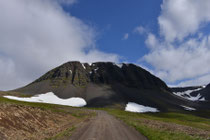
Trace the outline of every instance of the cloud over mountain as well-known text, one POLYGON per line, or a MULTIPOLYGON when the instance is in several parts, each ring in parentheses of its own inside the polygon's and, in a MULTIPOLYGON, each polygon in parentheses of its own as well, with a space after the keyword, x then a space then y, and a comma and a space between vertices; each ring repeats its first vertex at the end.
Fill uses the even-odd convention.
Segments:
POLYGON ((19 1, 13 0, 9 1, 0 1, 0 20, 1 18, 0 27, 0 72, 0 78, 1 76, 0 87, 1 90, 15 88, 23 85, 33 80, 48 70, 65 62, 71 60, 88 61, 86 62, 95 61, 118 61, 118 56, 114 54, 110 54, 99 51, 95 46, 96 36, 94 28, 86 24, 78 18, 71 15, 63 10, 59 2, 71 4, 75 2, 74 0, 17 0, 19 1))
POLYGON ((154 68, 154 73, 161 77, 166 81, 171 84, 177 83, 177 81, 183 81, 179 84, 185 85, 194 84, 207 84, 205 80, 200 80, 204 78, 202 77, 208 76, 210 72, 210 68, 209 64, 210 60, 210 35, 204 31, 209 28, 210 18, 210 0, 197 1, 199 0, 163 0, 161 7, 161 13, 158 18, 158 22, 160 30, 159 35, 154 35, 153 33, 149 33, 146 41, 145 42, 150 51, 150 52, 143 57, 143 60, 149 64, 154 68))
POLYGON ((210 21, 210 1, 208 0, 204 0, 200 1, 196 0, 163 0, 163 2, 161 6, 161 14, 158 18, 158 22, 160 27, 161 36, 162 34, 164 36, 166 41, 171 41, 172 43, 175 39, 182 40, 189 35, 193 35, 193 34, 197 33, 200 28, 210 21))

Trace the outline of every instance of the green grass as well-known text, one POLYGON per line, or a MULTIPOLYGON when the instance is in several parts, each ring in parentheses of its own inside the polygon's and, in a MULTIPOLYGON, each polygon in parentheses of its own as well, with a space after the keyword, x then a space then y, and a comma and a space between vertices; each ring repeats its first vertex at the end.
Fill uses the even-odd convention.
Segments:
MULTIPOLYGON (((11 105, 26 106, 33 107, 48 111, 51 111, 57 113, 63 113, 68 114, 77 118, 78 119, 78 123, 83 121, 87 119, 88 118, 95 116, 97 114, 93 111, 91 111, 84 108, 73 107, 67 106, 58 105, 54 104, 40 103, 36 103, 20 101, 8 99, 1 96, 0 97, 0 107, 2 103, 3 104, 7 104, 11 105)), ((62 139, 69 138, 69 137, 76 128, 76 126, 72 125, 72 126, 61 132, 60 132, 51 138, 47 139, 50 140, 58 140, 62 139)))
POLYGON ((56 136, 46 139, 48 140, 62 140, 66 138, 69 138, 72 134, 72 132, 77 128, 75 126, 71 126, 73 127, 69 128, 62 132, 57 134, 56 136))
MULTIPOLYGON (((60 112, 69 113, 73 116, 79 118, 81 118, 89 116, 93 116, 96 114, 93 112, 87 111, 86 112, 84 108, 77 107, 73 107, 61 105, 53 104, 43 103, 27 102, 15 100, 10 99, 2 97, 1 95, 6 93, 8 95, 14 95, 14 92, 0 92, 0 104, 2 103, 18 105, 28 106, 33 107, 37 107, 43 110, 50 110, 54 112, 60 112)), ((20 97, 30 97, 24 94, 19 94, 19 98, 20 97)), ((15 92, 15 95, 19 93, 17 93, 15 92)))
POLYGON ((95 115, 95 112, 86 111, 84 108, 74 107, 59 105, 54 104, 40 103, 27 102, 14 100, 8 99, 0 96, 0 104, 2 103, 18 105, 26 106, 35 107, 39 108, 43 110, 49 110, 53 112, 59 112, 68 113, 75 117, 80 118, 91 117, 95 115))
POLYGON ((57 108, 60 106, 51 104, 39 103, 25 102, 21 101, 13 100, 2 97, 0 97, 0 104, 3 103, 9 104, 20 105, 33 107, 37 107, 42 109, 45 110, 43 109, 50 110, 56 112, 62 112, 62 110, 57 108))
POLYGON ((150 140, 202 140, 202 138, 198 138, 187 135, 181 132, 172 132, 163 130, 159 130, 155 129, 142 125, 140 125, 133 123, 130 122, 130 125, 134 126, 136 129, 137 130, 140 132, 150 140))
MULTIPOLYGON (((194 129, 198 129, 198 130, 210 132, 210 119, 208 119, 200 117, 193 115, 188 112, 182 113, 173 112, 163 113, 136 113, 126 112, 118 109, 98 108, 96 109, 108 111, 107 112, 123 121, 127 124, 133 127, 148 138, 148 139, 153 140, 199 140, 210 139, 210 137, 209 132, 207 135, 203 136, 196 134, 192 135, 188 133, 181 130, 174 130, 168 129, 164 126, 165 125, 161 126, 163 124, 179 125, 181 127, 190 127, 194 129), (160 126, 162 127, 151 126, 144 122, 145 120, 148 121, 160 123, 160 126)), ((86 109, 69 107, 67 106, 56 105, 52 104, 38 103, 34 103, 18 101, 5 98, 0 96, 0 104, 4 103, 9 104, 28 106, 42 108, 40 109, 46 110, 50 110, 56 112, 62 112, 69 113, 73 116, 79 118, 89 117, 94 115, 96 114, 92 112, 90 113, 89 111, 85 112, 86 109)), ((58 134, 54 137, 48 140, 52 140, 59 139, 62 137, 69 136, 71 133, 75 128, 74 126, 58 134)), ((91 109, 95 109, 97 108, 89 108, 91 109)))
MULTIPOLYGON (((0 104, 4 103, 9 104, 20 105, 33 107, 37 107, 44 110, 50 110, 54 112, 66 112, 67 108, 66 110, 67 107, 69 111, 69 108, 73 108, 72 109, 75 107, 71 107, 59 105, 54 104, 40 103, 27 102, 15 100, 10 99, 2 97, 3 96, 0 96, 0 104)), ((0 92, 0 95, 5 95, 5 94, 9 95, 13 95, 15 94, 12 92, 0 92)), ((28 97, 28 96, 23 94, 19 94, 19 97, 28 97)), ((16 94, 17 94, 19 93, 14 93, 16 94)))
POLYGON ((102 109, 105 110, 112 115, 122 120, 127 124, 133 127, 145 136, 150 140, 199 140, 210 139, 210 136, 208 132, 208 136, 201 136, 198 134, 194 134, 193 136, 186 132, 175 130, 168 129, 163 125, 161 124, 177 125, 180 127, 184 126, 183 127, 183 128, 188 127, 195 129, 202 130, 210 132, 210 119, 207 119, 195 116, 190 114, 176 113, 134 113, 113 109, 102 109), (145 119, 147 121, 158 123, 160 125, 159 127, 155 126, 149 125, 146 123, 144 123, 145 119))
POLYGON ((13 91, 0 91, 0 96, 4 96, 4 95, 8 96, 12 96, 23 97, 29 97, 33 96, 29 94, 25 94, 13 91))
POLYGON ((210 131, 210 119, 208 119, 192 115, 193 114, 184 113, 186 114, 177 113, 173 113, 174 112, 170 113, 161 113, 146 115, 149 116, 151 119, 158 120, 166 122, 171 122, 182 125, 185 125, 197 128, 204 129, 210 131))

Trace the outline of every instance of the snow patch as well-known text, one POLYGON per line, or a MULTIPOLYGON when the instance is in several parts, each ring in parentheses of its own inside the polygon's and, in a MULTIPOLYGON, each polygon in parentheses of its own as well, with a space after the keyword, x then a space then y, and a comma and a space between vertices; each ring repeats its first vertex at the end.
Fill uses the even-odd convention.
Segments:
POLYGON ((202 88, 206 88, 206 85, 205 85, 203 86, 202 87, 202 88))
POLYGON ((85 66, 82 62, 82 66, 85 70, 87 68, 85 66))
POLYGON ((182 107, 186 110, 191 111, 195 111, 197 109, 194 108, 182 105, 180 106, 182 107))
POLYGON ((205 101, 205 100, 204 96, 202 99, 200 94, 196 95, 198 96, 191 96, 190 94, 195 91, 198 91, 204 88, 200 88, 193 90, 189 90, 182 92, 174 92, 172 93, 180 97, 184 98, 188 100, 195 101, 205 101))
POLYGON ((190 100, 193 101, 205 101, 205 99, 200 97, 202 96, 199 94, 198 95, 194 97, 195 96, 191 96, 187 98, 190 100))
POLYGON ((199 101, 206 101, 205 97, 201 98, 200 97, 199 101))
POLYGON ((82 107, 86 105, 87 104, 85 100, 81 98, 77 97, 73 97, 68 99, 64 99, 58 98, 53 92, 49 92, 44 94, 40 94, 27 98, 18 97, 12 96, 3 96, 6 98, 14 100, 29 102, 45 103, 54 104, 63 105, 77 107, 82 107))
POLYGON ((100 68, 95 68, 94 70, 95 72, 100 68))
POLYGON ((119 67, 120 68, 124 67, 123 66, 123 63, 119 63, 117 64, 113 64, 119 67))
POLYGON ((159 112, 159 110, 155 108, 151 107, 149 107, 137 104, 137 103, 132 102, 128 102, 128 104, 126 106, 125 111, 134 112, 144 113, 145 112, 159 112))

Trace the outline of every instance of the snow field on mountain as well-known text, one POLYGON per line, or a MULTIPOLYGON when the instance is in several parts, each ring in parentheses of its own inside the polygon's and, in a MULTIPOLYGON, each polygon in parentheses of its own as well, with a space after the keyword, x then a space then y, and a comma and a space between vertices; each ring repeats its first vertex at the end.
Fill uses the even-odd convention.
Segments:
POLYGON ((147 112, 159 112, 159 110, 155 108, 151 107, 149 107, 137 104, 137 103, 132 102, 128 102, 128 104, 126 106, 125 111, 134 112, 142 113, 147 112))
POLYGON ((73 97, 68 99, 62 99, 58 97, 52 92, 48 92, 48 93, 36 95, 31 97, 23 97, 7 96, 3 96, 6 98, 14 100, 29 102, 45 103, 54 104, 63 105, 75 107, 82 107, 86 105, 87 104, 85 100, 81 98, 77 97, 73 97))

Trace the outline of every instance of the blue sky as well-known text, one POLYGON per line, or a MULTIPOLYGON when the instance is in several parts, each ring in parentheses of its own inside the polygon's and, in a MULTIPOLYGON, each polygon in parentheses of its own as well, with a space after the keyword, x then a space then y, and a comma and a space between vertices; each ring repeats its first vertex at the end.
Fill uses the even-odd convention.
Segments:
POLYGON ((183 86, 204 85, 210 83, 210 21, 210 0, 134 0, 130 1, 126 0, 61 0, 20 0, 18 1, 0 1, 0 72, 0 90, 4 90, 13 89, 28 84, 53 68, 68 61, 94 62, 99 61, 110 61, 118 63, 123 62, 127 62, 134 63, 144 68, 162 79, 169 85, 183 86))
MULTIPOLYGON (((142 1, 136 0, 131 1, 123 0, 119 0, 111 1, 113 0, 102 1, 92 0, 91 2, 83 0, 79 0, 75 5, 71 6, 64 6, 64 10, 72 14, 72 15, 81 19, 86 23, 94 27, 98 33, 98 38, 96 44, 97 48, 104 52, 117 54, 121 57, 120 62, 128 62, 137 63, 162 78, 158 71, 154 72, 155 67, 149 63, 143 61, 139 61, 144 55, 149 53, 150 50, 145 43, 148 37, 149 32, 153 34, 161 40, 163 39, 160 33, 160 25, 158 19, 162 12, 161 5, 164 2, 161 0, 140 0, 142 1), (147 33, 140 34, 134 31, 139 26, 144 27, 147 33), (127 34, 126 39, 123 37, 127 34)), ((167 80, 167 74, 163 79, 169 84, 174 85, 178 85, 183 82, 184 87, 187 81, 186 85, 205 84, 207 78, 201 82, 197 82, 193 84, 194 80, 192 79, 208 75, 209 78, 209 71, 204 74, 197 75, 186 77, 180 78, 173 80, 167 80), (193 81, 188 84, 189 81, 193 81)), ((200 32, 201 33, 208 36, 210 26, 206 25, 209 22, 199 21, 200 26, 195 33, 190 34, 183 38, 186 42, 192 38, 196 38, 200 32)), ((173 41, 172 44, 176 44, 175 48, 179 48, 177 44, 183 44, 183 41, 173 41)), ((184 6, 186 6, 186 11, 191 3, 187 3, 189 4, 184 6)), ((185 0, 180 0, 183 5, 185 4, 185 0)), ((181 6, 177 4, 177 9, 181 6)), ((196 59, 193 55, 191 59, 196 59)), ((183 13, 184 16, 187 13, 183 13)), ((167 6, 170 7, 170 5, 167 6)))
POLYGON ((123 61, 135 62, 146 53, 149 51, 145 46, 145 40, 146 36, 141 34, 141 36, 137 33, 132 32, 137 26, 142 25, 146 27, 153 32, 158 32, 157 18, 160 13, 160 5, 162 2, 162 0, 134 0, 130 1, 126 0, 109 0, 103 1, 93 0, 89 1, 81 0, 73 6, 66 6, 64 7, 66 11, 72 14, 72 15, 81 19, 86 23, 89 24, 95 28, 99 35, 96 44, 99 49, 105 52, 114 53, 118 54, 123 57, 123 61), (123 38, 126 33, 129 33, 129 39, 123 41, 123 38))

